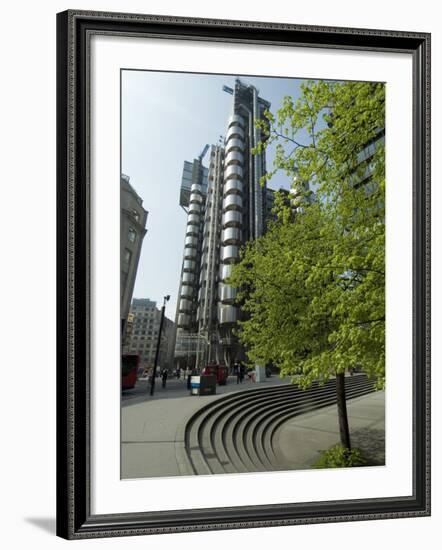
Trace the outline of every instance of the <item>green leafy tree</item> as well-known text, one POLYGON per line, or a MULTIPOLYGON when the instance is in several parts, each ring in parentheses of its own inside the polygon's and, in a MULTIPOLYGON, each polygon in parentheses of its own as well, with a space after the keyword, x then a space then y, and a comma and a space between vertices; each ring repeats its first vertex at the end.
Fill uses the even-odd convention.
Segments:
POLYGON ((378 387, 383 387, 385 378, 385 287, 384 142, 383 138, 385 97, 383 84, 374 83, 314 81, 303 84, 301 96, 295 101, 287 96, 275 116, 267 111, 265 121, 257 121, 263 138, 254 152, 261 152, 272 143, 276 144, 274 167, 262 180, 268 180, 282 169, 293 182, 290 194, 277 192, 274 211, 276 216, 265 235, 247 244, 229 282, 238 289, 237 300, 246 314, 239 326, 238 335, 248 351, 249 361, 263 365, 271 361, 303 388, 309 387, 314 380, 324 383, 332 376, 336 376, 338 410, 342 446, 350 448, 345 396, 345 369, 357 366, 375 379, 378 387), (316 196, 312 201, 311 188, 316 196))

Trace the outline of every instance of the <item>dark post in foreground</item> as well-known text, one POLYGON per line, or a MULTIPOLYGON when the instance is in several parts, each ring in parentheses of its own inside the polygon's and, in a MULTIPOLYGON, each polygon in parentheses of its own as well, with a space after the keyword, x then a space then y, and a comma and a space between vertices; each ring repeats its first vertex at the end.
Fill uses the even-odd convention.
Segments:
POLYGON ((347 411, 347 407, 345 389, 345 373, 341 372, 336 374, 336 389, 337 403, 339 423, 340 435, 341 442, 342 446, 348 449, 351 449, 350 435, 349 430, 347 411))
POLYGON ((159 355, 160 348, 161 344, 161 337, 165 311, 166 302, 170 299, 170 295, 166 295, 163 300, 163 305, 161 310, 161 314, 159 330, 157 344, 154 364, 151 383, 150 394, 153 397, 155 387, 156 375, 157 366, 159 355))

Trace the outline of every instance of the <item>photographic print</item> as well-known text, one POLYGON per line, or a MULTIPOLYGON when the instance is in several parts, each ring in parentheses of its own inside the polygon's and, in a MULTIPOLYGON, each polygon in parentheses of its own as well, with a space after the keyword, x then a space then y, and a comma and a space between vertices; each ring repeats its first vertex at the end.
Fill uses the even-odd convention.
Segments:
POLYGON ((429 516, 430 512, 430 35, 422 32, 361 29, 69 10, 57 15, 57 535, 73 539, 429 516))
POLYGON ((382 467, 385 463, 385 185, 385 83, 375 82, 132 70, 121 69, 120 287, 121 295, 121 479, 180 476, 232 474, 329 468, 382 467))

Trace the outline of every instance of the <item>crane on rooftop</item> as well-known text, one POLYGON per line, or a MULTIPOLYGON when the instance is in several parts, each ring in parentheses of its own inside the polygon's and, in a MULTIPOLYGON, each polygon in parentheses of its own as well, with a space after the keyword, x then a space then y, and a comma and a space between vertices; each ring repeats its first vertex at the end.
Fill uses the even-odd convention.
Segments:
POLYGON ((203 159, 207 152, 209 148, 209 144, 206 144, 204 148, 198 157, 201 163, 203 159))

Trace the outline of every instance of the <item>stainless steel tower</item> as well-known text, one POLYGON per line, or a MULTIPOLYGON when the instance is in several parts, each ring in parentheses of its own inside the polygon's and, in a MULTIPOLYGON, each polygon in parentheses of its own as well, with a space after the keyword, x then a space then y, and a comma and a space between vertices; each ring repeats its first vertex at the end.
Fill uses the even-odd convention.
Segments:
POLYGON ((198 301, 198 289, 200 273, 202 238, 205 207, 207 193, 208 169, 202 165, 202 160, 207 150, 207 146, 198 158, 191 162, 185 161, 183 171, 180 193, 180 206, 187 212, 186 235, 185 233, 183 260, 178 295, 176 318, 177 334, 176 332, 175 358, 182 367, 188 364, 195 365, 196 351, 198 344, 198 323, 197 319, 198 301))
POLYGON ((267 208, 266 188, 260 184, 260 178, 266 171, 265 155, 253 155, 252 150, 263 137, 253 121, 263 118, 264 110, 270 107, 270 103, 261 98, 257 89, 236 79, 234 89, 224 87, 225 91, 233 95, 232 113, 228 121, 223 145, 211 146, 207 191, 197 178, 193 180, 190 193, 184 253, 177 312, 177 339, 176 358, 197 366, 213 361, 231 366, 235 359, 244 358, 244 351, 235 338, 233 330, 242 313, 234 303, 236 290, 225 282, 231 273, 232 265, 238 262, 241 246, 247 241, 259 237, 264 231, 267 208))
POLYGON ((232 269, 232 265, 238 261, 241 246, 244 242, 257 238, 263 233, 266 208, 266 190, 259 182, 266 170, 265 155, 253 155, 252 150, 263 137, 253 121, 263 119, 264 111, 270 107, 270 103, 260 97, 257 89, 236 79, 233 94, 233 109, 228 121, 225 139, 225 151, 220 253, 220 266, 218 292, 218 339, 224 362, 230 366, 235 359, 243 358, 244 353, 233 334, 233 329, 241 314, 238 307, 233 304, 237 291, 225 282, 232 269))

